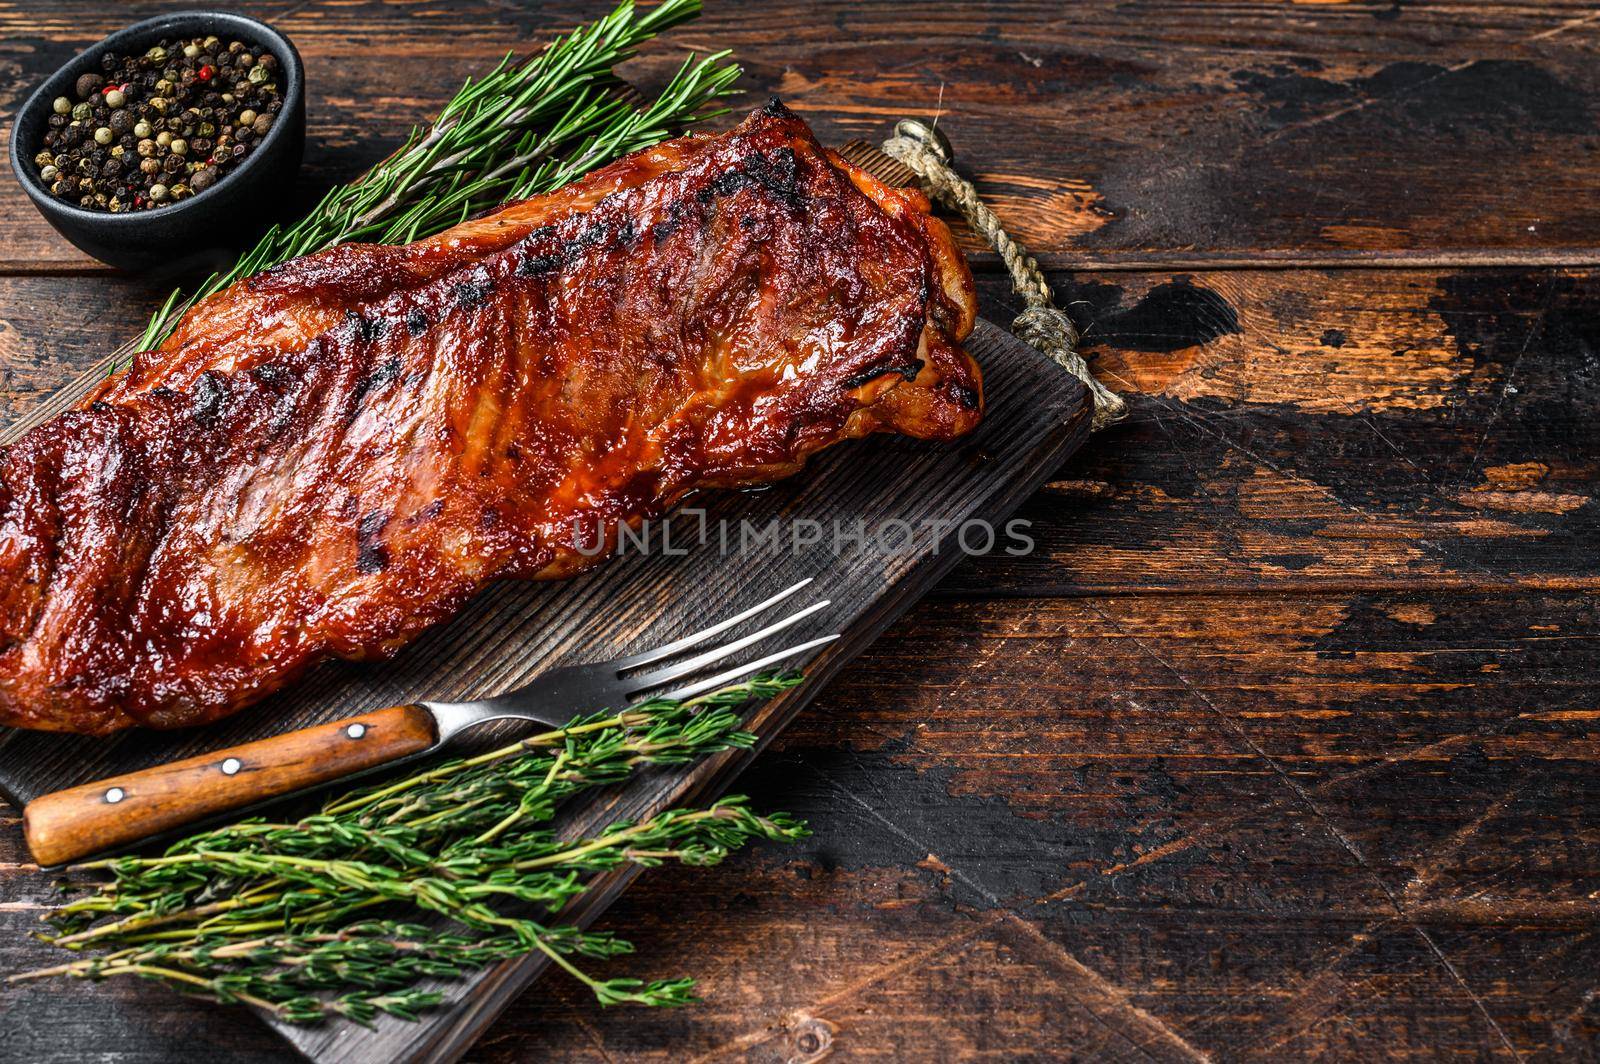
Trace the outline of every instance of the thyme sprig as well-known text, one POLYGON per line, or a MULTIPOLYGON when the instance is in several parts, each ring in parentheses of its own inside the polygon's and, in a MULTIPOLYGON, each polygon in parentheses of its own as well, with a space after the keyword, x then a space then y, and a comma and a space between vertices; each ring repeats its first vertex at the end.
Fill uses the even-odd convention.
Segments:
POLYGON ((620 782, 644 766, 681 765, 720 751, 747 748, 755 738, 740 729, 743 706, 787 690, 799 677, 769 674, 685 701, 657 700, 585 717, 514 743, 332 798, 315 814, 290 823, 253 819, 187 837, 157 856, 111 858, 74 867, 71 874, 109 877, 47 917, 55 932, 41 937, 64 949, 98 954, 11 977, 11 982, 56 977, 96 980, 132 975, 223 1002, 251 1004, 290 1022, 305 1023, 340 1016, 368 1024, 379 1012, 409 1019, 443 999, 441 990, 419 985, 537 951, 589 987, 602 1004, 680 1005, 692 1000, 693 981, 591 977, 574 958, 607 959, 630 952, 627 941, 550 921, 600 873, 626 865, 713 865, 750 840, 792 841, 807 835, 804 825, 783 814, 760 816, 739 796, 699 809, 671 809, 641 821, 618 821, 588 837, 566 839, 549 827, 561 803, 590 789, 620 782), (446 917, 445 927, 415 922, 422 916, 446 917))
POLYGON ((688 124, 722 113, 707 106, 728 92, 740 72, 724 52, 686 61, 655 101, 640 109, 621 98, 613 68, 633 55, 640 44, 700 13, 701 0, 666 0, 641 12, 624 0, 610 14, 551 43, 543 51, 521 60, 509 54, 493 71, 466 84, 427 127, 414 129, 402 147, 359 179, 330 190, 310 213, 294 225, 274 226, 229 269, 214 274, 189 295, 177 289, 151 319, 137 344, 142 351, 157 347, 191 306, 238 280, 298 257, 348 242, 405 243, 434 234, 505 201, 551 191, 598 166, 669 137, 688 124))
MULTIPOLYGON (((623 781, 643 766, 679 765, 754 742, 740 727, 742 707, 798 683, 796 677, 766 676, 682 702, 658 701, 586 717, 516 743, 333 798, 315 815, 284 824, 255 819, 191 836, 156 857, 124 857, 77 866, 72 874, 100 876, 80 898, 52 912, 47 942, 92 956, 10 977, 10 982, 47 978, 144 978, 217 1001, 253 1005, 289 1022, 308 1023, 338 1016, 369 1024, 381 1013, 409 1019, 443 999, 442 990, 421 984, 539 951, 591 989, 601 1004, 677 1005, 691 1000, 693 981, 590 977, 575 959, 606 960, 632 951, 627 941, 551 920, 600 873, 625 865, 714 864, 751 839, 798 840, 807 829, 786 815, 760 816, 737 796, 698 810, 669 810, 639 822, 618 821, 589 838, 565 839, 548 827, 562 803, 585 791, 623 781)), ((158 346, 189 307, 236 281, 294 258, 347 242, 402 243, 431 235, 499 203, 552 190, 599 166, 722 111, 708 110, 740 74, 724 52, 685 62, 654 102, 637 107, 620 94, 613 68, 653 36, 698 14, 701 0, 668 0, 640 13, 626 0, 608 15, 521 61, 509 56, 490 74, 468 81, 428 127, 416 129, 398 151, 351 184, 333 188, 301 222, 271 229, 228 270, 213 275, 191 294, 176 290, 150 321, 138 346, 158 346)))

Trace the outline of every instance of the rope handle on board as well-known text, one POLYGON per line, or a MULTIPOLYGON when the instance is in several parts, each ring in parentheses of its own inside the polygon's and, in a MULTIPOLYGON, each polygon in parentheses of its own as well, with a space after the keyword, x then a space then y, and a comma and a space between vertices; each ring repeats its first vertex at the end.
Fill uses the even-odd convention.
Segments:
POLYGON ((1007 233, 999 219, 980 198, 974 186, 954 169, 952 162, 954 152, 940 131, 913 118, 897 121, 893 135, 882 144, 883 151, 909 168, 918 176, 930 196, 959 213, 994 247, 1008 269, 1015 292, 1025 300, 1027 308, 1012 321, 1016 334, 1078 378, 1091 390, 1094 403, 1092 430, 1099 430, 1126 417, 1128 410, 1123 398, 1099 383, 1077 351, 1079 335, 1069 318, 1053 303, 1053 293, 1035 259, 1007 233))

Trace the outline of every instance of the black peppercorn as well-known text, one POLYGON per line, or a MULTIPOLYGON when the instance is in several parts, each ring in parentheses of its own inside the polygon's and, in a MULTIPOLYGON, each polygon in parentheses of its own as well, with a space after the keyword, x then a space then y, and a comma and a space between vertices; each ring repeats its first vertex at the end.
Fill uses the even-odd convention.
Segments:
POLYGON ((211 38, 166 39, 136 55, 102 54, 98 73, 84 74, 73 85, 74 95, 55 98, 34 161, 41 183, 53 194, 86 207, 117 212, 156 208, 204 191, 223 179, 257 146, 283 105, 274 75, 279 63, 271 53, 243 42, 211 38))

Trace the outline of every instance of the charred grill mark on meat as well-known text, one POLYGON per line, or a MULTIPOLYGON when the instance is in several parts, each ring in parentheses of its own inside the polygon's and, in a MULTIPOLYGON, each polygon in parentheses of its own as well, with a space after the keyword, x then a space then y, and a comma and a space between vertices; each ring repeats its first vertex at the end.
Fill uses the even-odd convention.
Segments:
POLYGON ((981 375, 959 344, 974 323, 972 280, 949 235, 917 192, 887 188, 820 147, 803 123, 774 101, 724 136, 684 138, 634 155, 552 195, 515 204, 408 247, 341 246, 240 283, 196 307, 168 340, 72 410, 0 452, 0 724, 100 734, 138 724, 169 728, 214 720, 274 691, 321 657, 383 657, 459 609, 488 580, 569 576, 596 561, 577 548, 618 522, 663 514, 690 490, 767 482, 796 472, 817 449, 882 430, 946 440, 972 429, 982 412, 981 375))

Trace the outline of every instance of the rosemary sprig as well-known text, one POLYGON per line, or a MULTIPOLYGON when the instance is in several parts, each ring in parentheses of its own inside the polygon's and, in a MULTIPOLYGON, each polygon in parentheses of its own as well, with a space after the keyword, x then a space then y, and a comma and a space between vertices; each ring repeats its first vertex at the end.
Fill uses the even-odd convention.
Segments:
MULTIPOLYGON (((250 1004, 295 1023, 340 1016, 369 1024, 380 1012, 409 1019, 441 1000, 441 991, 417 985, 537 951, 591 988, 601 1004, 677 1005, 691 1000, 691 980, 594 979, 573 958, 606 959, 632 950, 626 941, 548 920, 601 872, 624 865, 714 864, 750 839, 793 840, 807 834, 803 825, 783 815, 759 816, 737 797, 700 810, 669 810, 639 823, 619 822, 588 839, 562 839, 546 826, 563 802, 587 790, 621 781, 644 765, 678 765, 754 741, 738 728, 744 704, 780 693, 798 678, 762 677, 684 702, 659 701, 594 715, 508 746, 331 799, 318 814, 288 824, 251 820, 189 837, 158 857, 109 859, 73 870, 107 877, 50 916, 56 946, 95 955, 10 979, 142 977, 215 1000, 250 1004), (445 920, 415 924, 419 914, 445 920)), ((739 76, 724 52, 684 64, 653 104, 637 109, 618 95, 613 69, 647 39, 698 14, 701 0, 667 0, 640 14, 625 0, 611 14, 519 62, 508 56, 493 72, 464 86, 434 120, 360 180, 332 189, 300 223, 270 229, 256 246, 189 296, 176 290, 146 326, 140 348, 157 346, 191 306, 241 278, 343 242, 400 243, 431 235, 502 202, 555 189, 588 171, 718 112, 706 110, 739 76)))
POLYGON ((532 952, 540 952, 589 987, 601 1004, 679 1005, 691 1000, 693 982, 591 978, 573 958, 607 959, 632 950, 622 939, 548 921, 599 873, 625 865, 713 865, 751 839, 791 841, 808 832, 786 815, 760 816, 737 796, 698 810, 672 809, 638 822, 617 822, 588 838, 564 839, 547 826, 563 801, 593 788, 619 782, 643 766, 683 764, 719 751, 749 747, 754 737, 740 730, 741 709, 754 699, 770 698, 799 681, 794 676, 763 676, 682 702, 661 700, 590 716, 480 755, 449 762, 328 800, 317 814, 286 824, 254 819, 185 838, 158 856, 108 859, 78 866, 72 872, 107 874, 88 896, 61 906, 49 918, 57 933, 43 937, 66 950, 107 952, 11 977, 11 981, 59 977, 98 980, 122 975, 149 979, 215 1000, 250 1004, 291 1022, 315 1022, 335 1015, 369 1023, 379 1012, 409 1018, 442 999, 438 990, 417 985, 532 952), (420 914, 447 918, 455 931, 414 922, 420 914))
POLYGON ((489 74, 466 83, 427 128, 415 129, 399 150, 356 181, 331 189, 306 217, 288 227, 274 226, 229 269, 212 275, 190 296, 175 290, 148 324, 137 345, 144 351, 159 345, 189 307, 238 280, 295 258, 345 242, 404 243, 432 235, 502 202, 554 190, 595 167, 670 136, 680 127, 723 112, 706 110, 707 105, 727 92, 741 71, 722 52, 686 63, 652 104, 637 110, 619 97, 613 67, 631 57, 640 44, 700 13, 701 0, 666 0, 642 12, 624 0, 610 14, 555 41, 541 52, 518 62, 510 54, 489 74))

